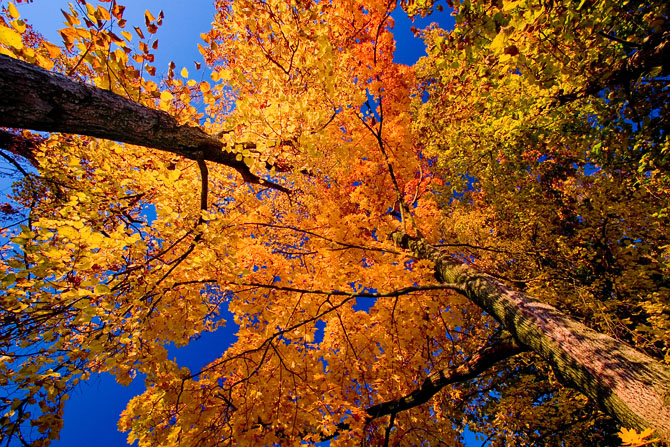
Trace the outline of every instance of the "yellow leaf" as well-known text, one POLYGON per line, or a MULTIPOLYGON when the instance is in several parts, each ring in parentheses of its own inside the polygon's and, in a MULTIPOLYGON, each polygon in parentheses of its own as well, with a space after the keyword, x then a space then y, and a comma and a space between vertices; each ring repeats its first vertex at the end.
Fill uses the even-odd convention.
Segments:
POLYGON ((16 49, 19 50, 23 48, 23 43, 20 34, 13 30, 4 26, 0 25, 0 43, 1 43, 16 49))
POLYGON ((99 284, 94 287, 94 292, 99 295, 102 294, 106 294, 110 292, 110 288, 106 285, 102 284, 99 284))
POLYGON ((55 58, 59 56, 61 53, 61 51, 59 47, 49 42, 44 41, 44 46, 47 50, 51 58, 55 58))
POLYGON ((121 33, 126 40, 131 41, 132 37, 132 34, 126 31, 121 31, 121 33))
POLYGON ((233 79, 232 78, 232 71, 230 70, 221 70, 218 72, 219 74, 220 79, 227 80, 233 79))
POLYGON ((523 4, 525 2, 522 0, 518 0, 516 1, 508 1, 504 3, 503 10, 505 12, 509 12, 523 4))
POLYGON ((499 32, 493 40, 490 45, 490 49, 493 50, 498 50, 503 48, 506 40, 504 32, 499 32))
POLYGON ((150 22, 156 21, 153 15, 147 10, 145 12, 145 19, 150 22))
POLYGON ((189 74, 187 69, 186 68, 182 68, 181 72, 180 73, 182 77, 187 78, 189 74))
POLYGON ((12 27, 20 34, 24 33, 26 29, 26 25, 24 21, 22 20, 16 20, 11 22, 12 27))
POLYGON ((54 67, 55 63, 52 59, 43 56, 39 54, 36 54, 35 59, 36 57, 36 64, 48 70, 50 70, 54 67))
POLYGON ((172 94, 168 91, 162 91, 160 97, 161 101, 169 101, 173 99, 174 98, 172 94))
POLYGON ((173 183, 180 177, 181 173, 181 172, 177 170, 173 170, 175 171, 171 171, 168 175, 168 179, 170 180, 170 183, 173 183))
POLYGON ((96 21, 97 23, 97 19, 95 16, 95 8, 91 5, 87 3, 86 2, 87 13, 88 17, 92 20, 96 21))
POLYGON ((98 5, 97 8, 97 12, 98 16, 107 21, 110 20, 111 20, 111 16, 108 10, 98 5))
POLYGON ((8 6, 8 11, 11 17, 15 19, 21 16, 13 3, 9 3, 8 6))
POLYGON ((645 439, 653 434, 654 430, 650 428, 645 429, 640 433, 633 429, 622 428, 618 434, 622 441, 623 445, 634 447, 641 447, 659 441, 656 439, 649 440, 645 439))

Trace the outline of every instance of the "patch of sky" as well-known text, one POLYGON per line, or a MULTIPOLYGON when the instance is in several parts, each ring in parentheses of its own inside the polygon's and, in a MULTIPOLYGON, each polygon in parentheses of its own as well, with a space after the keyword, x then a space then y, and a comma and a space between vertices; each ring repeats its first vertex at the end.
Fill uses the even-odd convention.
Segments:
POLYGON ((416 17, 412 21, 401 8, 397 8, 391 16, 394 22, 393 32, 396 44, 396 49, 393 60, 394 62, 409 65, 413 65, 417 62, 419 58, 426 55, 425 46, 422 38, 412 30, 419 30, 424 29, 434 24, 446 30, 450 30, 454 28, 455 20, 449 8, 445 8, 441 11, 435 9, 432 14, 425 17, 416 17))
POLYGON ((233 295, 229 292, 225 292, 217 291, 210 286, 206 286, 209 288, 208 293, 223 293, 221 302, 218 306, 218 316, 211 315, 211 318, 225 323, 219 325, 215 331, 207 332, 203 332, 191 338, 188 344, 184 346, 177 346, 173 343, 169 343, 166 347, 168 351, 168 357, 173 359, 181 366, 187 366, 192 373, 198 372, 205 366, 220 357, 236 340, 239 329, 239 325, 235 323, 234 316, 229 310, 228 305, 233 295))
MULTIPOLYGON (((318 320, 315 324, 316 330, 315 328, 314 337, 314 343, 320 344, 323 341, 325 334, 326 321, 318 320)), ((321 360, 325 363, 325 360, 321 360)), ((328 366, 324 365, 324 368, 328 366)))
POLYGON ((470 446, 479 445, 482 447, 484 447, 488 444, 490 439, 483 434, 471 431, 467 424, 462 430, 461 437, 466 446, 470 446))
POLYGON ((370 91, 366 89, 367 98, 365 102, 361 107, 360 112, 364 117, 373 117, 375 120, 380 121, 380 117, 379 108, 380 104, 376 96, 372 95, 370 91))
POLYGON ((71 393, 64 412, 64 426, 60 433, 60 441, 55 441, 52 445, 61 446, 72 445, 66 440, 85 439, 96 439, 95 445, 107 447, 126 445, 126 435, 118 431, 117 422, 120 414, 125 408, 128 401, 145 390, 144 376, 138 374, 129 386, 120 386, 111 374, 93 374, 88 381, 80 383, 71 393))
POLYGON ((478 190, 477 185, 479 182, 477 178, 468 173, 464 173, 459 175, 464 181, 464 186, 461 190, 452 189, 452 196, 449 201, 449 204, 455 200, 465 200, 467 192, 472 192, 478 190))
POLYGON ((155 204, 147 203, 142 203, 140 210, 140 214, 147 224, 147 226, 151 226, 157 217, 157 210, 155 204))
MULTIPOLYGON (((375 305, 377 298, 368 298, 358 297, 354 300, 353 309, 359 311, 369 312, 369 309, 375 305)), ((369 293, 374 294, 378 293, 378 289, 365 287, 353 281, 350 285, 353 293, 369 293)))

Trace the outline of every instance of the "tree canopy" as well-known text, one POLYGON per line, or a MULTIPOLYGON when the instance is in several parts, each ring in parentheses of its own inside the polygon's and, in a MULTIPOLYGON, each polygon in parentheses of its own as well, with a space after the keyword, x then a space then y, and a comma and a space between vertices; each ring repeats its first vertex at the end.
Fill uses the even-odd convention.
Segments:
POLYGON ((460 445, 465 429, 481 434, 489 445, 643 445, 656 439, 670 443, 670 186, 669 163, 670 4, 661 0, 448 0, 444 6, 431 0, 215 0, 216 14, 198 45, 208 67, 175 67, 160 78, 154 65, 163 13, 145 12, 145 23, 127 24, 117 0, 77 1, 65 14, 62 43, 50 42, 22 20, 13 2, 0 2, 0 154, 16 179, 11 200, 0 207, 3 226, 0 253, 0 433, 5 445, 45 446, 58 437, 68 393, 93 373, 112 373, 121 385, 145 374, 147 391, 130 401, 118 424, 138 446, 305 445, 329 440, 332 445, 460 445), (425 40, 426 54, 414 67, 394 63, 393 12, 423 17, 442 7, 454 11, 456 28, 413 30, 425 40), (238 325, 237 339, 206 367, 194 372, 167 357, 167 345, 182 346, 224 324, 238 325), (222 320, 223 309, 232 313, 235 321, 222 320))

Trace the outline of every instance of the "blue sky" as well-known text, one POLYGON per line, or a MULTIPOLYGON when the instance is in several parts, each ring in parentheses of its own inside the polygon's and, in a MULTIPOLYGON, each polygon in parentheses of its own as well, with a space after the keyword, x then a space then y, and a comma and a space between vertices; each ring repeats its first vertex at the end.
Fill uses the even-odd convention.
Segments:
MULTIPOLYGON (((118 432, 116 426, 119 415, 131 398, 143 391, 143 382, 140 377, 127 387, 119 386, 108 374, 94 376, 86 383, 74 391, 65 408, 64 425, 60 440, 51 444, 58 447, 94 444, 98 447, 126 446, 125 434, 118 432)), ((201 61, 196 44, 201 41, 200 35, 209 29, 214 10, 212 0, 133 0, 120 2, 127 7, 124 16, 130 25, 144 23, 144 11, 148 10, 156 16, 161 9, 165 14, 164 23, 156 35, 159 41, 156 65, 159 75, 167 71, 169 62, 174 60, 178 72, 183 66, 192 71, 195 61, 201 61)), ((236 331, 231 318, 226 318, 230 324, 214 333, 205 334, 185 348, 170 350, 172 356, 176 356, 180 364, 188 366, 193 372, 218 357, 232 341, 236 331)), ((36 0, 32 3, 16 5, 23 18, 54 43, 60 43, 61 39, 57 31, 65 25, 60 9, 68 9, 68 2, 63 0, 36 0)), ((400 11, 393 15, 397 23, 394 30, 397 43, 396 62, 412 64, 425 53, 422 41, 415 38, 409 30, 412 25, 422 29, 433 21, 440 21, 443 27, 453 22, 447 11, 413 23, 400 11)), ((0 5, 7 5, 7 0, 0 0, 0 5)))

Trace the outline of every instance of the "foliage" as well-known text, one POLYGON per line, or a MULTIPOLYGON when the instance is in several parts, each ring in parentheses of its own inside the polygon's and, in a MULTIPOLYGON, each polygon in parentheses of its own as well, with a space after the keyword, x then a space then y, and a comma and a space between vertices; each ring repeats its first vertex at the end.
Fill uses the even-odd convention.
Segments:
POLYGON ((423 60, 422 76, 431 82, 431 100, 418 106, 417 126, 428 144, 427 151, 437 156, 448 186, 445 193, 463 191, 461 199, 451 207, 454 218, 443 237, 451 242, 494 247, 497 251, 477 250, 481 266, 514 279, 528 291, 577 315, 594 327, 612 333, 669 361, 667 332, 670 324, 667 312, 668 269, 667 222, 668 190, 667 159, 667 80, 653 77, 662 67, 626 72, 616 61, 662 34, 668 6, 658 2, 600 2, 541 6, 532 2, 510 2, 484 11, 464 3, 457 16, 468 23, 448 35, 436 29, 426 32, 432 57, 423 60), (449 106, 448 115, 435 112, 449 106))
MULTIPOLYGON (((163 15, 146 12, 144 24, 128 25, 116 0, 93 5, 80 0, 64 13, 63 45, 51 44, 22 21, 14 5, 6 2, 0 29, 0 52, 113 92, 205 129, 261 176, 291 190, 288 194, 260 185, 245 184, 230 167, 184 159, 173 154, 82 136, 52 134, 34 151, 35 167, 16 183, 13 199, 20 209, 21 225, 5 227, 0 263, 2 302, 0 349, 2 437, 38 446, 56 438, 69 391, 93 373, 111 372, 122 385, 142 373, 148 389, 130 402, 118 425, 141 445, 298 445, 332 438, 332 445, 459 445, 465 425, 499 445, 612 444, 619 428, 531 353, 524 353, 481 372, 476 378, 447 387, 424 405, 375 419, 366 410, 413 393, 431 374, 456 368, 501 337, 501 327, 467 300, 437 283, 431 265, 395 248, 385 236, 399 228, 441 244, 446 251, 670 364, 670 279, 667 67, 622 64, 658 44, 668 30, 668 5, 661 1, 453 1, 456 29, 449 31, 433 26, 422 32, 428 53, 414 68, 393 63, 393 1, 217 0, 215 21, 199 47, 211 72, 211 83, 173 65, 160 81, 153 65, 163 15), (233 312, 238 339, 202 371, 190 371, 167 357, 167 344, 181 346, 222 325, 221 310, 233 312)), ((433 2, 403 2, 409 15, 426 15, 433 2)))
POLYGON ((651 444, 658 441, 658 439, 647 439, 653 434, 653 430, 648 429, 643 431, 642 433, 639 433, 634 430, 630 430, 623 427, 619 435, 623 443, 622 445, 628 446, 639 447, 651 444))

